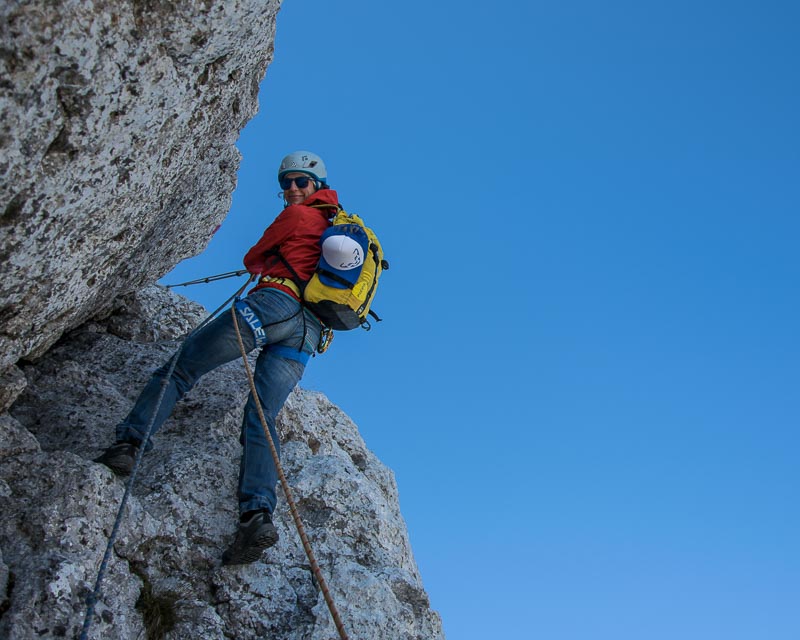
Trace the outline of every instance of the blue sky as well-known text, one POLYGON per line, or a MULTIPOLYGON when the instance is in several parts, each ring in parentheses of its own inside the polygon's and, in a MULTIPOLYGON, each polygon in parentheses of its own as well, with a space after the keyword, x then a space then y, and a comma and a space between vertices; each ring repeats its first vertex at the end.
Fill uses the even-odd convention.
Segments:
MULTIPOLYGON (((331 351, 311 362, 302 385, 325 393, 356 421, 368 445, 397 474, 402 508, 425 585, 449 639, 647 640, 796 640, 800 635, 800 520, 797 505, 800 404, 800 325, 798 236, 800 232, 800 4, 789 2, 456 2, 286 1, 279 15, 275 58, 262 85, 260 114, 245 128, 238 145, 243 157, 231 213, 202 256, 185 261, 162 281, 170 283, 240 268, 241 258, 282 208, 274 173, 282 155, 299 148, 322 154, 342 202, 377 230, 391 264, 374 305, 385 321, 370 332, 338 332, 331 351)), ((213 309, 237 287, 230 281, 178 290, 213 309)))

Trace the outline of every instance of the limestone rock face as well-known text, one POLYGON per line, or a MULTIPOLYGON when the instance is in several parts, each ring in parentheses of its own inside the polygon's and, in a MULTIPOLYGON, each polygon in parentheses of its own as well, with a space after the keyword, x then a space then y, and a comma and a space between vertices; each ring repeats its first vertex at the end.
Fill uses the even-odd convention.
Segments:
MULTIPOLYGON (((202 308, 156 286, 120 301, 107 317, 87 323, 70 333, 34 364, 22 365, 29 385, 0 422, 0 598, 0 638, 77 637, 83 623, 86 595, 91 591, 124 488, 124 482, 91 459, 113 440, 113 426, 123 418, 147 377, 177 348, 176 330, 193 324, 205 314, 202 308)), ((240 450, 238 435, 247 386, 242 362, 232 362, 207 375, 182 401, 156 438, 156 447, 145 455, 121 525, 89 638, 155 638, 329 640, 339 638, 311 571, 281 492, 275 519, 281 540, 253 565, 221 567, 220 553, 233 540, 236 524, 236 487, 240 450)), ((351 640, 443 640, 439 615, 432 611, 410 548, 393 474, 368 450, 352 421, 320 394, 295 389, 279 417, 283 463, 308 534, 351 640)))
POLYGON ((229 209, 240 157, 234 145, 240 130, 257 111, 258 86, 272 57, 275 23, 280 0, 134 0, 121 2, 114 0, 6 0, 0 4, 0 369, 42 353, 64 333, 104 308, 119 294, 157 280, 183 258, 200 253, 229 209))
MULTIPOLYGON (((0 514, 0 639, 77 638, 126 484, 92 459, 114 440, 113 426, 124 417, 150 373, 176 349, 178 339, 206 315, 202 308, 151 284, 183 258, 200 253, 228 210, 240 156, 233 146, 243 125, 256 113, 258 86, 271 60, 278 0, 6 0, 0 4, 0 514)), ((121 521, 90 630, 89 638, 332 640, 337 634, 281 495, 275 520, 282 539, 255 564, 222 568, 219 557, 236 532, 240 421, 247 388, 242 364, 233 362, 211 373, 180 403, 143 460, 121 521)), ((296 389, 279 417, 284 466, 310 539, 352 640, 437 640, 443 637, 439 616, 431 610, 409 544, 392 473, 367 449, 354 424, 321 395, 296 389)))

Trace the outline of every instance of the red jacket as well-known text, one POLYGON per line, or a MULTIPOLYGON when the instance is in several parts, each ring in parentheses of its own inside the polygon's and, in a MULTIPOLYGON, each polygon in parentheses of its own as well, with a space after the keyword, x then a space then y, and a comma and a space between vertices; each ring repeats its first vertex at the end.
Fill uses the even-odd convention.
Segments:
MULTIPOLYGON (((246 254, 243 261, 249 273, 256 275, 287 278, 294 280, 293 274, 277 256, 267 255, 270 250, 277 248, 282 256, 292 267, 303 283, 310 279, 318 263, 321 251, 319 241, 322 234, 330 225, 330 220, 338 206, 338 197, 335 190, 324 189, 314 193, 302 203, 286 207, 265 231, 261 239, 246 254), (323 208, 311 208, 315 204, 326 204, 332 206, 323 208)), ((260 282, 253 290, 265 287, 273 287, 297 297, 290 288, 277 283, 260 282)))

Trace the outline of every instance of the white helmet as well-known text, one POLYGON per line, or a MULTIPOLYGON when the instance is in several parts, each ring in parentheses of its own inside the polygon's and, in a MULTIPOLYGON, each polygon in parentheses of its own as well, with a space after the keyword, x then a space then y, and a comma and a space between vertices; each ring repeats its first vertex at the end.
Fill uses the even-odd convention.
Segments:
POLYGON ((314 178, 318 183, 327 184, 327 173, 325 165, 321 158, 313 152, 300 150, 289 154, 282 160, 279 168, 278 177, 279 182, 283 178, 285 174, 293 172, 299 172, 307 174, 314 178))

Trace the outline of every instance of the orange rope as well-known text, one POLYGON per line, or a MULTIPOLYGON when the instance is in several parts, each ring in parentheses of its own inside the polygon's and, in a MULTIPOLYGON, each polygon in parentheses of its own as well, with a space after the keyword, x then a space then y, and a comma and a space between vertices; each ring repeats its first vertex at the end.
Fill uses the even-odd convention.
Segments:
POLYGON ((237 337, 250 387, 261 423, 269 446, 290 511, 312 569, 313 574, 319 585, 341 640, 349 640, 332 597, 313 552, 293 497, 291 489, 283 471, 275 444, 270 433, 257 392, 238 324, 238 318, 233 304, 231 310, 233 322, 237 337))

